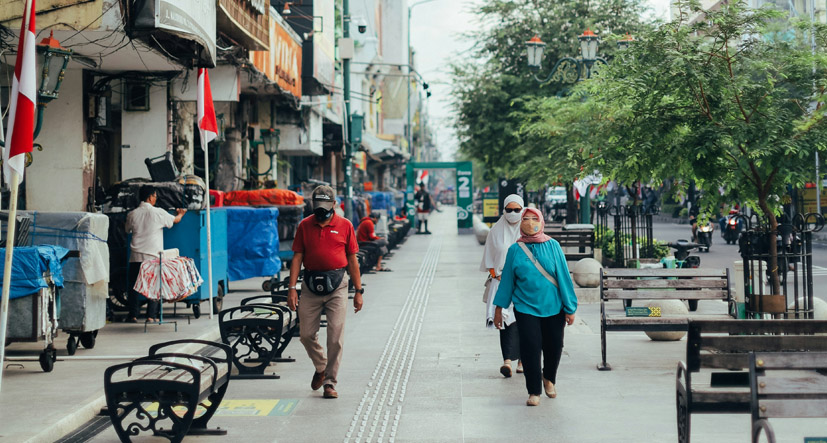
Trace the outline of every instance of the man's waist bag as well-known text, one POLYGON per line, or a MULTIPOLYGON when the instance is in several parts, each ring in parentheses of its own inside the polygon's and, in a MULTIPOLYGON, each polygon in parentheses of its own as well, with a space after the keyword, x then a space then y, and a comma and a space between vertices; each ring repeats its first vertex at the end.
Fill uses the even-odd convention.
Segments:
POLYGON ((341 283, 345 274, 346 268, 342 268, 338 269, 325 271, 313 271, 305 269, 303 285, 310 289, 311 292, 317 295, 323 296, 328 295, 335 291, 341 283))

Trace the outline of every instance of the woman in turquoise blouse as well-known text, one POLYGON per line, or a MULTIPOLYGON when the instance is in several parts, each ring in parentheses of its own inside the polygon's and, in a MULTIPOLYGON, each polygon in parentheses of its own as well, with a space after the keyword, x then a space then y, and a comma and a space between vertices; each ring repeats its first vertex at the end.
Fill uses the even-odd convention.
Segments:
POLYGON ((494 302, 497 308, 493 322, 497 328, 502 328, 502 309, 514 304, 514 311, 519 327, 520 347, 529 398, 526 405, 537 406, 543 389, 548 397, 555 398, 557 394, 555 385, 557 372, 562 353, 564 337, 564 326, 573 324, 577 307, 577 300, 565 257, 560 244, 543 233, 544 221, 540 210, 528 207, 523 214, 520 228, 522 235, 516 244, 512 245, 508 251, 499 286, 494 302), (538 266, 545 271, 545 276, 538 266))

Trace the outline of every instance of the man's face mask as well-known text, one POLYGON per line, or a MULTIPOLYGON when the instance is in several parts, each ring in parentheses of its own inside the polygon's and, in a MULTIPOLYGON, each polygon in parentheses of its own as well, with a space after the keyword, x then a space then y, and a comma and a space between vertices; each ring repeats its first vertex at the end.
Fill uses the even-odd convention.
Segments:
POLYGON ((324 221, 330 218, 334 213, 334 209, 332 209, 328 210, 322 207, 316 207, 313 212, 318 221, 324 221))
POLYGON ((540 231, 541 227, 541 222, 536 219, 523 219, 521 223, 521 230, 524 234, 528 235, 532 235, 536 234, 540 231))

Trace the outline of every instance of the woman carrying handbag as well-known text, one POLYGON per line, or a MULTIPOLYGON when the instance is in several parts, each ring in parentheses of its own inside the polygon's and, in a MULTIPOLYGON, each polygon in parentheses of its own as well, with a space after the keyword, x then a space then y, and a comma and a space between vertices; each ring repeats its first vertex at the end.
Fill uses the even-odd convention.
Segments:
POLYGON ((518 325, 521 360, 524 365, 526 385, 529 396, 526 405, 538 406, 542 390, 551 398, 556 398, 557 369, 562 355, 565 325, 574 323, 577 300, 565 257, 560 244, 543 233, 544 221, 540 211, 529 207, 523 212, 520 230, 522 235, 515 245, 509 247, 498 289, 494 301, 495 309, 494 324, 500 330, 503 326, 503 311, 513 303, 515 315, 518 325))
MULTIPOLYGON (((494 328, 495 307, 493 301, 499 283, 509 247, 513 245, 520 236, 520 224, 524 203, 522 198, 514 193, 505 198, 503 214, 491 229, 487 235, 483 257, 480 270, 489 273, 485 286, 483 301, 486 305, 486 328, 494 328)), ((503 321, 503 326, 500 330, 500 346, 504 362, 500 369, 500 373, 507 378, 512 376, 512 361, 520 360, 519 338, 512 307, 508 306, 502 313, 503 321)), ((523 372, 521 359, 516 370, 518 374, 523 372)))

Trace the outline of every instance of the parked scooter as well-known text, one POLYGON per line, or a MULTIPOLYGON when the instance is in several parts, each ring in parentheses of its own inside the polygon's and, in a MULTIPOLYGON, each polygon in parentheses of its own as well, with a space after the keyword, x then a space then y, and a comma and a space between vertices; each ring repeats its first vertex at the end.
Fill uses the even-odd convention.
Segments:
MULTIPOLYGON (((701 246, 697 243, 690 242, 684 239, 680 239, 675 242, 667 244, 668 246, 676 250, 674 254, 677 268, 699 268, 701 261, 699 256, 690 255, 690 251, 700 247, 701 246)), ((698 306, 698 300, 687 300, 690 311, 696 311, 698 306)))
POLYGON ((674 255, 677 262, 676 265, 679 268, 699 268, 701 261, 699 256, 690 256, 690 251, 700 247, 698 243, 691 242, 684 239, 680 239, 675 242, 668 243, 667 245, 671 248, 675 249, 676 251, 674 255))

